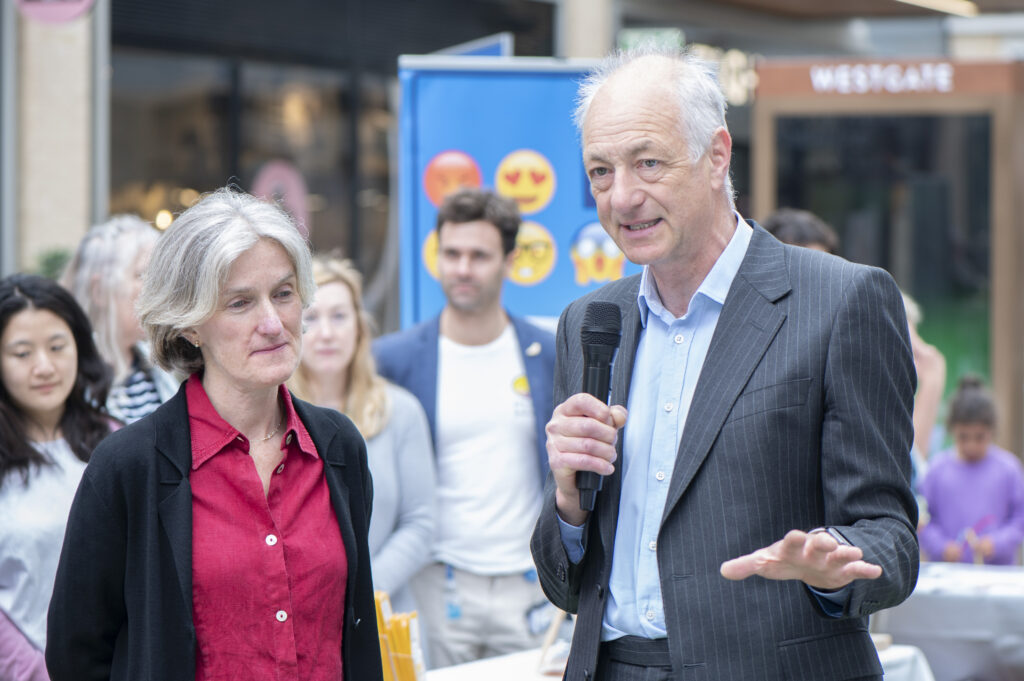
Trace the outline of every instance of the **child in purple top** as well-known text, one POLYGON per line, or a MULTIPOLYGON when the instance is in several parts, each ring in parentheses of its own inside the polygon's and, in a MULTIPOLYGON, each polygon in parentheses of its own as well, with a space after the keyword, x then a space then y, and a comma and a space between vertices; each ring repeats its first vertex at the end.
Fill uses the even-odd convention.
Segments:
POLYGON ((1024 469, 1016 456, 992 444, 996 423, 996 410, 993 398, 976 376, 966 376, 961 379, 950 406, 948 425, 955 443, 954 448, 938 456, 921 485, 931 520, 919 532, 920 546, 928 558, 943 561, 1008 565, 1017 563, 1021 545, 1024 540, 1024 469))

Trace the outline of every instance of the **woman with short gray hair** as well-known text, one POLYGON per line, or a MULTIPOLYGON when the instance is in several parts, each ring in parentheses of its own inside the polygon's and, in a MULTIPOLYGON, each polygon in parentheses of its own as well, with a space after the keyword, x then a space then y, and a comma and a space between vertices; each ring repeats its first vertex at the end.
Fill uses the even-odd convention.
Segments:
POLYGON ((105 362, 113 368, 113 381, 106 403, 107 413, 124 423, 131 423, 150 413, 176 393, 179 381, 150 362, 144 342, 144 334, 135 311, 135 306, 152 250, 160 233, 136 215, 116 215, 107 221, 91 228, 83 238, 62 275, 60 283, 72 293, 92 323, 96 345, 105 362))
POLYGON ((115 433, 96 450, 72 508, 50 609, 46 657, 52 681, 76 679, 215 679, 235 677, 315 680, 382 679, 367 538, 372 493, 364 440, 346 416, 296 400, 283 385, 298 365, 301 347, 301 316, 313 293, 309 248, 283 210, 250 196, 224 188, 206 196, 176 219, 156 246, 137 306, 157 363, 163 368, 190 374, 176 396, 151 415, 115 433))

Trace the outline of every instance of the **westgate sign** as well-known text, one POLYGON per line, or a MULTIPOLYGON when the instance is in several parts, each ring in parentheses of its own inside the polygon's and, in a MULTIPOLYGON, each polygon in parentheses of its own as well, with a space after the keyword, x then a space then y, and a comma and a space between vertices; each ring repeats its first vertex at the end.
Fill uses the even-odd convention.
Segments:
POLYGON ((815 64, 810 66, 809 75, 813 91, 817 93, 856 94, 887 93, 948 93, 954 91, 954 65, 948 62, 926 62, 913 64, 891 63, 865 63, 815 64))
POLYGON ((803 97, 817 99, 836 98, 840 100, 887 98, 947 97, 1019 93, 1024 92, 1024 62, 1006 61, 961 61, 938 58, 914 60, 790 60, 760 59, 756 66, 756 100, 803 97))

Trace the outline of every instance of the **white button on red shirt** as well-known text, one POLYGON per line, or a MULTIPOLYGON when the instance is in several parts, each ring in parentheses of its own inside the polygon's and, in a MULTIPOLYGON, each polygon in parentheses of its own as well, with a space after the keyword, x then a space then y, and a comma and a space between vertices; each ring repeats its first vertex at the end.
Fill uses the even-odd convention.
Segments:
POLYGON ((332 506, 322 461, 286 390, 278 392, 285 411, 285 433, 294 435, 289 445, 280 440, 286 465, 282 473, 273 477, 266 493, 248 450, 247 441, 216 413, 197 376, 193 374, 186 387, 192 443, 192 469, 190 475, 193 518, 193 620, 196 630, 196 681, 207 681, 239 677, 238 659, 245 659, 244 678, 284 681, 337 681, 342 678, 341 648, 343 639, 345 591, 348 565, 337 517, 332 506))

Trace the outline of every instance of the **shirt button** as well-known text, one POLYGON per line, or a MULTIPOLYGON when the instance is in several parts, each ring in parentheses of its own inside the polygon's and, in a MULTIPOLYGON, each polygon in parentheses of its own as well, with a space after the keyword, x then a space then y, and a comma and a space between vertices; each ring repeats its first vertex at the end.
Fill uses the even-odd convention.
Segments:
POLYGON ((658 471, 655 475, 656 479, 659 481, 664 481, 666 477, 666 473, 662 471, 658 471))
POLYGON ((649 542, 648 547, 651 551, 656 551, 657 545, 657 544, 656 540, 653 540, 649 542))
POLYGON ((669 402, 665 403, 664 408, 665 412, 670 412, 672 411, 674 407, 673 403, 669 402))
POLYGON ((268 546, 272 546, 277 545, 278 539, 274 534, 270 534, 266 536, 265 542, 268 546))
POLYGON ((240 442, 244 442, 244 438, 240 435, 236 437, 236 440, 240 442))
POLYGON ((674 337, 674 341, 676 344, 680 344, 684 342, 684 337, 682 334, 678 334, 674 337))
POLYGON ((276 620, 280 622, 284 622, 288 619, 288 614, 283 610, 279 610, 276 614, 276 620))
POLYGON ((655 617, 655 613, 651 610, 648 610, 645 615, 647 620, 649 621, 653 621, 655 617))
POLYGON ((277 475, 278 474, 280 474, 283 472, 284 468, 284 463, 280 464, 276 470, 277 475))
POLYGON ((293 434, 289 433, 286 438, 285 440, 286 444, 291 444, 293 438, 293 434))

